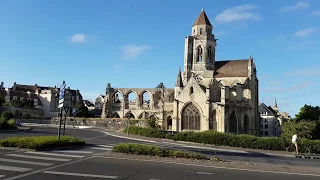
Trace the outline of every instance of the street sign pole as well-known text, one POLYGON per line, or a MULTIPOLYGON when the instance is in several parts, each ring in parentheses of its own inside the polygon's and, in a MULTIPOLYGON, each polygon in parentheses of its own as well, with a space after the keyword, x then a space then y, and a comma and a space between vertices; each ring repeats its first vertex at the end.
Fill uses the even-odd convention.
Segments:
POLYGON ((61 124, 62 116, 63 108, 60 108, 60 116, 59 114, 60 118, 59 116, 59 122, 58 135, 58 141, 60 141, 60 136, 61 128, 61 124))

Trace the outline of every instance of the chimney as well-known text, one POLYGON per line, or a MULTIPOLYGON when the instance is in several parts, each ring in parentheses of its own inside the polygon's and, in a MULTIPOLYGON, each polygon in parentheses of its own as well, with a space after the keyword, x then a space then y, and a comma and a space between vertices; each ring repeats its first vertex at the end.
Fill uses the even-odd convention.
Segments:
POLYGON ((15 91, 16 87, 16 82, 14 82, 14 84, 12 90, 15 91))
POLYGON ((27 91, 27 93, 30 99, 30 93, 31 95, 30 91, 27 91))

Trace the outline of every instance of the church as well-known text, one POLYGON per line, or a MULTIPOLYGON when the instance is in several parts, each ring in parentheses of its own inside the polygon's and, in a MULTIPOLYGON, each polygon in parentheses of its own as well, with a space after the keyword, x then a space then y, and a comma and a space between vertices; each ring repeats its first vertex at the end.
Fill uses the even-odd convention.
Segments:
POLYGON ((213 28, 203 8, 192 27, 191 35, 185 37, 184 64, 182 71, 179 67, 174 88, 114 88, 108 82, 101 117, 108 118, 115 118, 154 119, 165 129, 178 132, 185 131, 199 131, 212 130, 227 133, 241 133, 246 134, 259 135, 258 85, 257 72, 254 60, 252 56, 246 59, 230 60, 216 60, 215 56, 217 41, 214 34, 212 34, 213 28), (132 100, 128 96, 132 93, 137 97, 132 100), (145 94, 149 94, 149 99, 145 101, 145 94))

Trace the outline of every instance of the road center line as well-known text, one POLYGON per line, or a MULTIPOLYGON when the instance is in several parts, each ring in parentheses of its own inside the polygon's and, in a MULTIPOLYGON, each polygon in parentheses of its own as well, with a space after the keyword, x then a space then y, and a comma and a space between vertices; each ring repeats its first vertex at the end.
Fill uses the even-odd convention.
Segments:
POLYGON ((196 172, 196 174, 207 175, 214 175, 214 173, 204 172, 196 172))
POLYGON ((64 172, 50 171, 44 171, 43 173, 49 174, 64 175, 74 176, 89 177, 101 178, 108 179, 117 179, 120 177, 116 176, 112 176, 102 175, 89 174, 73 173, 64 172))

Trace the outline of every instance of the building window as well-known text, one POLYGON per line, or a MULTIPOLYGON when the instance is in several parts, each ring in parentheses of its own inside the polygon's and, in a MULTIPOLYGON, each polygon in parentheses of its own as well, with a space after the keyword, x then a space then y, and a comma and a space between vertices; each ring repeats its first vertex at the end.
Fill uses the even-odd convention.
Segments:
POLYGON ((190 87, 189 94, 190 95, 194 94, 193 93, 193 87, 190 87))
POLYGON ((267 123, 267 119, 265 119, 265 123, 267 123))
POLYGON ((268 131, 265 131, 265 136, 268 136, 268 131))
POLYGON ((268 129, 268 125, 265 125, 265 129, 268 129))
POLYGON ((260 135, 263 136, 263 131, 260 131, 260 135))
POLYGON ((212 47, 210 46, 208 50, 208 60, 206 61, 211 62, 212 62, 212 47))
POLYGON ((200 35, 202 35, 202 28, 200 28, 200 35))
POLYGON ((200 45, 197 49, 197 62, 202 62, 203 54, 203 50, 200 45))
POLYGON ((263 125, 261 125, 260 128, 263 129, 263 125))

